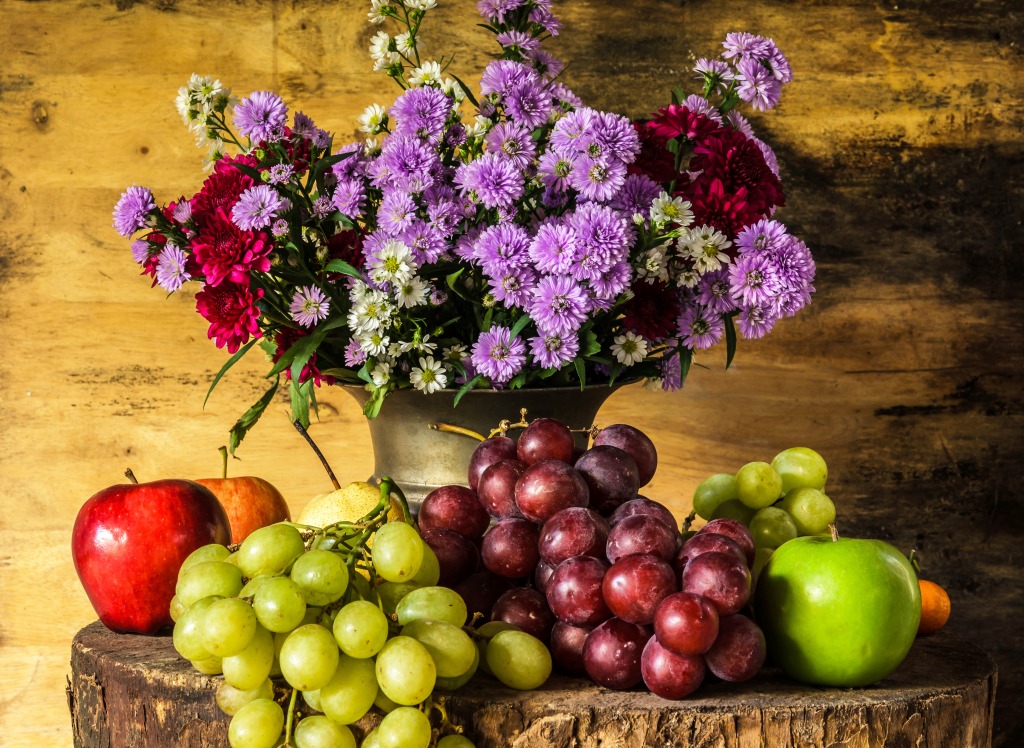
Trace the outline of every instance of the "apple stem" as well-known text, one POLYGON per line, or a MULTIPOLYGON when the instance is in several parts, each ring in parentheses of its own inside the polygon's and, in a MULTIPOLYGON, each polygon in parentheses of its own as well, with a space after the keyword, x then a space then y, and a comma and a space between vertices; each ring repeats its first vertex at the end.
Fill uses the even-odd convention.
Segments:
POLYGON ((228 456, 228 451, 226 446, 221 446, 218 451, 219 451, 222 457, 222 478, 227 480, 228 456))
POLYGON ((341 485, 331 468, 325 457, 308 433, 300 421, 297 419, 293 421, 293 425, 299 432, 311 447, 321 462, 329 477, 335 489, 340 489, 341 485))
POLYGON ((834 522, 829 524, 829 528, 831 537, 834 542, 839 540, 839 535, 836 523, 834 522))
POLYGON ((139 482, 135 475, 130 467, 125 470, 124 474, 132 484, 138 484, 139 482))

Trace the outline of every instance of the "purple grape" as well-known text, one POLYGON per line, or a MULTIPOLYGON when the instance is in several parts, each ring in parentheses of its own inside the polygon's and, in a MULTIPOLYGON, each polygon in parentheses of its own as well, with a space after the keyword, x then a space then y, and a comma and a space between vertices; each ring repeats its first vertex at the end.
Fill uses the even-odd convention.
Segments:
POLYGON ((653 693, 666 699, 675 700, 683 699, 698 689, 704 680, 706 669, 704 658, 699 655, 681 655, 670 650, 663 646, 656 637, 651 637, 645 646, 641 656, 641 672, 644 683, 653 693))
POLYGON ((492 527, 484 536, 481 543, 481 556, 484 567, 493 573, 509 578, 521 578, 533 574, 539 559, 537 545, 539 530, 535 524, 525 519, 510 518, 502 520, 492 527))
POLYGON ((683 591, 704 596, 713 604, 721 617, 736 613, 746 605, 750 596, 752 581, 750 569, 733 554, 711 551, 692 558, 683 569, 681 577, 681 587, 683 591))
POLYGON ((625 502, 616 508, 609 518, 609 523, 612 527, 622 520, 630 516, 644 514, 652 516, 660 520, 670 527, 676 527, 677 523, 673 513, 665 506, 658 502, 642 496, 637 497, 625 502))
POLYGON ((748 528, 738 520, 726 518, 712 519, 699 529, 698 533, 715 533, 725 535, 735 541, 745 553, 748 567, 753 565, 755 553, 755 544, 748 528))
POLYGON ((709 600, 700 595, 686 592, 678 592, 666 597, 657 608, 654 618, 654 633, 661 645, 680 655, 699 655, 705 653, 718 637, 719 617, 717 610, 709 600))
POLYGON ((490 522, 490 516, 482 505, 477 495, 472 489, 457 485, 441 486, 428 493, 420 504, 417 519, 421 532, 433 529, 450 529, 472 540, 477 540, 482 537, 490 522))
POLYGON ((516 587, 504 593, 496 602, 493 608, 491 618, 512 624, 544 642, 548 642, 555 619, 543 595, 536 590, 524 587, 516 587))
POLYGON ((639 484, 637 466, 632 457, 619 448, 608 445, 596 445, 585 452, 573 466, 582 475, 588 486, 590 495, 590 504, 602 515, 608 516, 621 504, 636 497, 639 484))
POLYGON ((443 528, 421 532, 422 540, 435 552, 440 570, 439 585, 453 587, 477 571, 480 563, 480 553, 476 545, 470 540, 453 530, 443 528))
POLYGON ((553 661, 566 674, 578 676, 586 675, 583 653, 586 638, 593 629, 590 627, 578 626, 557 620, 552 629, 550 639, 550 648, 553 661))
POLYGON ((587 507, 589 500, 589 490, 582 476, 570 464, 554 460, 545 460, 528 466, 515 485, 515 503, 524 517, 538 523, 543 523, 559 511, 571 507, 587 507))
POLYGON ((513 581, 484 570, 472 574, 453 588, 463 599, 466 604, 470 618, 479 614, 485 622, 491 620, 493 608, 499 598, 507 591, 513 588, 513 581))
POLYGON ((536 589, 541 593, 546 595, 547 587, 554 572, 555 566, 547 563, 542 558, 538 563, 535 571, 534 578, 536 589))
POLYGON ((617 447, 631 456, 638 467, 639 486, 647 485, 654 476, 658 462, 657 451, 653 442, 640 430, 625 424, 614 424, 601 430, 594 439, 594 445, 600 446, 607 445, 617 447))
POLYGON ((767 652, 764 634, 753 620, 739 614, 721 617, 719 624, 719 634, 715 642, 704 656, 707 667, 716 677, 729 682, 741 682, 754 677, 760 670, 766 658, 767 652))
POLYGON ((593 510, 583 507, 571 507, 559 511, 549 518, 542 527, 539 540, 539 550, 541 558, 554 567, 571 556, 586 555, 603 559, 609 530, 608 522, 593 510))
POLYGON ((496 462, 484 469, 479 480, 477 492, 481 504, 489 516, 499 519, 523 516, 515 502, 515 485, 526 469, 526 465, 518 460, 509 459, 496 462))
POLYGON ((614 563, 619 559, 629 555, 647 553, 654 555, 669 563, 676 556, 678 531, 652 516, 643 514, 626 517, 611 528, 606 546, 606 555, 609 562, 614 563))
POLYGON ((587 637, 584 647, 584 666, 589 677, 596 683, 607 688, 622 690, 628 689, 640 683, 642 679, 641 656, 644 648, 651 635, 645 627, 627 622, 617 618, 611 618, 595 628, 587 637))
POLYGON ((718 533, 710 532, 706 533, 698 533, 687 540, 682 546, 676 555, 674 563, 677 574, 681 575, 684 567, 689 560, 706 552, 721 552, 735 555, 741 562, 746 563, 746 555, 742 548, 733 540, 729 537, 718 533))
POLYGON ((602 584, 602 593, 608 607, 615 616, 631 623, 648 625, 652 623, 657 609, 661 601, 678 590, 675 571, 670 564, 650 554, 635 554, 618 559, 606 572, 602 584))
POLYGON ((468 469, 468 483, 473 490, 477 490, 480 477, 487 467, 501 460, 517 458, 517 446, 514 440, 506 436, 498 436, 487 438, 475 448, 470 458, 468 469))
POLYGON ((605 562, 590 556, 577 556, 566 560, 557 566, 547 584, 546 595, 549 607, 557 618, 564 622, 582 626, 594 626, 610 617, 611 613, 602 595, 602 581, 608 566, 605 562))
POLYGON ((575 440, 569 428, 557 420, 549 418, 537 418, 530 423, 519 436, 517 447, 517 453, 520 460, 528 465, 547 460, 556 460, 569 464, 574 460, 575 440))

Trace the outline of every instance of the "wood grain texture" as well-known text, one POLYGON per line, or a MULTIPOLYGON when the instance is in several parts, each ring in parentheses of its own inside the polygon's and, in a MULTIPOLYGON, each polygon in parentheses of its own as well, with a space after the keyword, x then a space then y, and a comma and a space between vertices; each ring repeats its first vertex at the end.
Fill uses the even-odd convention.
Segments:
MULTIPOLYGON (((642 116, 664 103, 670 86, 687 83, 693 57, 713 54, 726 31, 748 30, 774 37, 791 59, 796 76, 777 111, 752 120, 779 153, 789 203, 779 216, 813 248, 819 267, 814 305, 761 341, 742 341, 734 367, 723 372, 724 353, 710 352, 680 395, 669 397, 632 387, 615 394, 601 414, 605 422, 626 420, 650 432, 659 447, 662 464, 649 492, 683 516, 699 479, 801 443, 824 453, 845 534, 878 537, 921 553, 926 575, 949 588, 954 602, 950 629, 992 651, 1001 670, 994 745, 1024 744, 1024 642, 1020 634, 1021 544, 1024 510, 1018 467, 1024 462, 1021 208, 1024 198, 1024 97, 1022 9, 1012 0, 915 0, 875 3, 852 0, 584 0, 555 4, 567 30, 551 48, 570 63, 564 80, 592 105, 642 116)), ((71 745, 71 728, 63 693, 72 636, 94 616, 75 576, 67 548, 77 506, 131 467, 142 478, 216 475, 228 427, 262 390, 263 363, 255 359, 236 367, 203 407, 203 397, 225 357, 208 340, 188 294, 167 300, 138 276, 125 243, 110 229, 110 210, 126 185, 148 184, 162 201, 193 193, 200 183, 199 158, 172 105, 176 90, 193 71, 217 75, 241 94, 272 87, 326 128, 352 134, 362 107, 394 96, 383 78, 369 74, 364 0, 147 0, 0 0, 0 312, 9 342, 0 364, 0 473, 5 488, 0 526, 0 724, 5 746, 71 745)), ((291 429, 280 401, 245 442, 231 471, 260 474, 278 486, 296 511, 329 484, 315 457, 291 429)), ((365 424, 343 392, 322 391, 320 421, 311 431, 343 478, 362 478, 373 469, 365 424)), ((486 59, 469 0, 448 0, 426 33, 438 51, 456 51, 458 72, 472 82, 486 59)))
MULTIPOLYGON (((742 748, 749 745, 777 748, 893 748, 897 746, 989 748, 992 738, 992 720, 997 678, 994 661, 979 647, 945 633, 918 639, 905 661, 893 674, 871 687, 856 689, 802 687, 770 666, 752 680, 741 684, 709 683, 684 701, 667 701, 644 690, 610 691, 585 680, 555 675, 538 691, 515 692, 482 673, 460 690, 444 696, 450 721, 461 726, 479 748, 594 748, 611 745, 620 748, 742 748)), ((72 676, 68 693, 74 711, 75 748, 123 748, 134 745, 187 745, 193 748, 221 748, 226 745, 227 718, 217 710, 214 695, 221 678, 201 675, 175 653, 169 638, 113 634, 97 621, 77 632, 72 647, 72 676)), ((356 733, 375 726, 380 716, 371 712, 356 725, 356 733)))

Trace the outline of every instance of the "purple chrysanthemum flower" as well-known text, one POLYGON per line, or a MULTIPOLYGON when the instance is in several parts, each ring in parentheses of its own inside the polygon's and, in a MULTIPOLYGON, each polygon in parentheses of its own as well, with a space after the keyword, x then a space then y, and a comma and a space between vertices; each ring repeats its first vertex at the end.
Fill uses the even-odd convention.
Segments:
POLYGON ((604 157, 593 158, 584 154, 576 159, 571 176, 571 186, 578 191, 584 199, 602 202, 609 201, 616 195, 623 185, 626 174, 627 168, 624 162, 612 158, 604 157))
POLYGON ((724 324, 721 316, 710 312, 699 305, 693 305, 684 310, 679 318, 678 323, 680 338, 683 344, 695 350, 705 350, 718 343, 724 335, 724 324))
POLYGON ((495 299, 510 308, 525 308, 532 298, 536 283, 536 274, 530 267, 526 266, 510 267, 502 273, 488 278, 489 285, 495 299))
POLYGON ((346 156, 331 167, 333 173, 337 179, 354 179, 366 176, 367 159, 363 143, 357 141, 347 144, 336 151, 335 155, 346 156))
POLYGON ((175 204, 172 213, 173 220, 179 224, 186 224, 192 221, 192 209, 191 202, 186 200, 181 200, 175 204))
POLYGON ((793 78, 790 64, 788 60, 779 49, 772 39, 766 39, 765 41, 767 48, 763 53, 760 59, 771 71, 774 77, 783 84, 791 82, 793 78))
POLYGON ((302 326, 308 328, 313 328, 318 322, 327 318, 330 310, 330 300, 318 286, 307 286, 296 290, 289 307, 289 311, 293 320, 302 326))
POLYGON ((562 335, 576 332, 586 319, 590 306, 588 297, 581 285, 571 277, 564 275, 545 275, 537 284, 533 292, 533 298, 529 303, 528 312, 542 334, 562 335))
POLYGON ((520 53, 525 53, 537 49, 540 44, 539 40, 526 32, 512 29, 500 32, 496 37, 496 41, 504 48, 517 48, 520 53))
POLYGON ((519 372, 526 360, 526 346, 520 338, 512 336, 509 328, 500 326, 492 326, 489 331, 481 334, 473 346, 470 361, 476 371, 489 379, 492 385, 498 386, 506 384, 519 372))
POLYGON ((402 233, 400 238, 411 250, 416 261, 420 265, 437 262, 447 249, 447 243, 444 235, 434 223, 415 218, 402 233))
POLYGON ((266 178, 269 184, 276 185, 287 183, 293 177, 295 173, 294 167, 288 163, 278 163, 270 167, 266 173, 266 178))
POLYGON ((596 302, 601 302, 614 300, 629 287, 633 276, 632 269, 628 261, 621 261, 612 265, 609 269, 599 276, 590 278, 590 284, 596 294, 596 302))
POLYGON ((158 285, 169 293, 173 293, 179 290, 184 283, 192 279, 186 268, 187 256, 185 252, 174 244, 168 243, 160 253, 157 264, 155 277, 158 285))
POLYGON ((683 385, 681 373, 681 364, 678 352, 673 351, 672 353, 665 356, 661 359, 659 366, 659 371, 662 381, 662 387, 663 391, 667 391, 674 392, 680 389, 683 385))
POLYGON ((458 168, 454 182, 462 189, 463 194, 475 195, 477 200, 488 208, 503 206, 509 206, 522 195, 524 188, 524 175, 513 163, 493 153, 486 153, 479 158, 458 168))
POLYGON ((531 239, 525 229, 514 223, 507 222, 487 227, 475 241, 473 256, 481 265, 486 273, 493 277, 501 276, 521 266, 529 255, 531 239))
POLYGON ((556 81, 548 84, 548 90, 554 101, 560 102, 563 108, 577 110, 583 106, 582 100, 570 89, 562 83, 556 81))
POLYGON ((488 150, 508 158, 513 163, 521 170, 525 170, 531 166, 536 156, 536 146, 531 136, 530 130, 523 124, 510 121, 506 121, 498 124, 491 129, 485 137, 485 143, 488 150))
POLYGON ((485 96, 496 94, 502 97, 512 87, 529 79, 537 77, 537 73, 522 63, 510 60, 495 60, 488 64, 481 76, 480 89, 485 96))
POLYGON ((149 258, 150 250, 150 244, 143 240, 136 240, 131 243, 131 253, 134 261, 138 264, 142 265, 149 258))
POLYGON ((541 196, 541 202, 543 207, 550 212, 555 212, 567 205, 569 201, 569 195, 567 190, 551 186, 545 188, 541 196))
POLYGON ((425 86, 417 88, 409 89, 397 98, 389 111, 396 123, 393 130, 394 134, 415 136, 435 142, 439 140, 452 106, 452 99, 439 89, 431 86, 425 86))
MULTIPOLYGON (((635 238, 635 233, 630 222, 620 213, 607 206, 591 203, 583 203, 577 207, 575 212, 567 216, 568 224, 576 233, 582 252, 586 254, 596 254, 609 259, 605 268, 616 262, 626 259, 635 238)), ((582 260, 582 253, 577 259, 582 260)))
POLYGON ((726 63, 721 60, 716 60, 705 58, 699 58, 693 69, 696 74, 698 79, 710 80, 714 85, 721 81, 727 81, 732 80, 733 76, 732 68, 726 63))
POLYGON ((722 54, 722 58, 729 59, 736 57, 742 58, 753 57, 764 57, 771 51, 767 41, 764 37, 744 32, 733 32, 727 34, 723 46, 725 50, 722 54))
POLYGON ((273 187, 263 184, 257 184, 247 189, 242 193, 232 209, 231 217, 234 224, 244 230, 257 230, 269 226, 277 216, 280 211, 286 210, 289 206, 289 201, 281 196, 273 187))
POLYGON ((534 359, 541 367, 558 369, 574 360, 579 351, 579 345, 578 336, 574 334, 562 335, 553 334, 549 335, 543 334, 529 340, 531 353, 534 359))
POLYGON ((573 171, 574 161, 580 156, 570 151, 561 151, 551 147, 541 155, 538 165, 538 172, 546 187, 563 191, 570 187, 570 177, 573 171))
POLYGON ((722 117, 717 108, 702 96, 696 94, 692 94, 684 101, 683 105, 694 115, 703 115, 720 124, 722 123, 722 117))
POLYGON ((777 320, 770 310, 761 306, 743 307, 736 318, 737 327, 745 339, 760 339, 769 333, 777 320))
POLYGON ((546 123, 553 107, 552 99, 544 83, 532 68, 527 68, 530 74, 528 78, 509 87, 504 96, 504 104, 506 113, 509 118, 519 122, 532 130, 546 123))
POLYGON ((732 297, 728 269, 724 268, 707 273, 700 278, 697 289, 697 301, 712 313, 719 314, 725 314, 735 309, 736 305, 732 297))
POLYGON ((444 141, 446 145, 454 148, 459 146, 466 142, 467 138, 467 134, 465 126, 460 122, 454 122, 449 127, 445 134, 444 141))
POLYGON ((297 137, 308 140, 312 139, 318 129, 311 117, 301 112, 295 112, 293 119, 292 133, 297 137))
POLYGON ((314 217, 321 220, 327 218, 335 210, 330 196, 323 195, 319 197, 313 202, 312 211, 314 217))
POLYGON ((423 198, 429 219, 441 233, 447 236, 453 233, 463 216, 463 198, 459 197, 453 189, 445 184, 436 184, 424 191, 423 198))
POLYGON ((768 305, 781 289, 776 268, 767 253, 753 253, 740 256, 729 266, 729 279, 732 297, 744 306, 768 305))
POLYGON ((359 367, 367 360, 367 354, 360 344, 359 339, 354 337, 349 342, 345 348, 344 353, 344 359, 346 367, 353 368, 359 367))
MULTIPOLYGON (((556 78, 564 69, 564 63, 559 59, 552 55, 542 48, 539 47, 526 53, 526 57, 531 61, 534 69, 544 78, 548 80, 556 78)), ((551 87, 547 90, 553 94, 551 87)), ((553 98, 563 98, 559 96, 553 96, 553 98)))
POLYGON ((663 190, 662 186, 655 182, 649 177, 643 174, 628 174, 625 178, 621 188, 609 203, 610 207, 631 216, 638 213, 648 217, 652 202, 660 195, 663 190))
POLYGON ((278 238, 286 236, 290 233, 290 225, 286 219, 278 219, 272 224, 271 231, 274 237, 278 238))
POLYGON ((339 179, 332 196, 332 202, 335 208, 344 215, 352 219, 360 218, 363 214, 366 195, 365 186, 361 180, 344 178, 339 179))
POLYGON ((562 152, 580 152, 584 150, 593 130, 597 112, 589 107, 581 107, 567 114, 558 121, 552 130, 550 141, 552 147, 562 152))
POLYGON ((252 94, 237 105, 234 111, 234 125, 241 135, 249 137, 253 142, 275 142, 283 138, 287 121, 287 109, 281 97, 272 92, 260 91, 252 94))
POLYGON ((122 237, 129 237, 136 231, 145 227, 148 215, 157 208, 152 192, 147 187, 131 186, 120 197, 113 211, 113 226, 122 237))
POLYGON ((789 241, 789 235, 784 224, 770 219, 762 219, 745 228, 737 235, 735 243, 739 255, 764 252, 776 252, 783 248, 789 241))
POLYGON ((615 158, 625 163, 632 163, 640 152, 641 148, 639 137, 630 119, 624 116, 610 112, 600 112, 597 116, 594 137, 603 146, 604 152, 613 154, 615 158))
POLYGON ((761 111, 768 111, 777 104, 781 93, 781 82, 775 78, 770 70, 757 60, 750 58, 744 58, 737 65, 736 81, 738 82, 737 93, 741 99, 750 103, 754 109, 761 111))
POLYGON ((392 134, 385 139, 380 155, 371 163, 370 170, 374 183, 381 188, 391 186, 410 193, 420 192, 434 183, 434 172, 439 160, 436 151, 419 138, 392 134))
POLYGON ((539 271, 547 273, 564 273, 568 271, 577 252, 576 247, 576 236, 572 229, 566 224, 551 220, 541 224, 529 247, 529 254, 530 258, 539 271))
POLYGON ((479 14, 492 23, 503 24, 505 21, 505 15, 526 3, 526 0, 478 0, 477 7, 479 14))
POLYGON ((411 196, 405 191, 399 189, 385 190, 377 215, 379 229, 395 237, 409 227, 416 216, 417 205, 411 196))
POLYGON ((562 24, 554 15, 551 10, 550 3, 542 0, 535 0, 534 5, 530 12, 529 19, 531 22, 540 26, 551 36, 558 36, 562 28, 562 24))

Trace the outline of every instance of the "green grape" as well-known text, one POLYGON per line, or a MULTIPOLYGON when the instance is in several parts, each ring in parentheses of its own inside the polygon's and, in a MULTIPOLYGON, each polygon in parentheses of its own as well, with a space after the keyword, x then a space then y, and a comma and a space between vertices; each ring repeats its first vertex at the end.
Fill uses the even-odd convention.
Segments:
POLYGON ((190 661, 194 669, 198 672, 207 675, 218 675, 222 673, 222 658, 212 656, 204 659, 190 661))
POLYGON ((269 699, 256 699, 238 709, 229 723, 228 737, 231 748, 274 748, 282 734, 284 723, 283 709, 275 702, 269 699))
POLYGON ((264 574, 278 574, 284 572, 297 557, 304 552, 304 542, 298 529, 288 524, 279 523, 257 529, 244 539, 238 551, 237 563, 247 578, 251 578, 264 574))
POLYGON ((431 739, 431 727, 428 717, 421 711, 413 707, 406 706, 397 708, 385 716, 378 727, 380 748, 427 748, 431 739))
POLYGON ((742 503, 751 508, 758 509, 770 506, 782 496, 782 478, 769 463, 757 461, 746 463, 736 473, 736 489, 737 497, 742 503))
POLYGON ((453 678, 464 674, 472 665, 477 649, 469 635, 459 627, 443 621, 416 619, 404 626, 401 632, 403 636, 410 636, 425 646, 435 662, 437 677, 453 678))
POLYGON ((712 515, 711 519, 727 518, 736 520, 748 526, 756 510, 744 504, 739 499, 735 499, 724 502, 716 507, 712 515))
POLYGON ((365 736, 359 748, 381 748, 379 732, 376 728, 367 733, 365 736))
POLYGON ((398 636, 389 640, 376 657, 376 678, 380 687, 388 697, 398 704, 408 706, 418 704, 425 700, 434 688, 436 680, 436 668, 428 650, 416 640, 405 636, 398 636))
POLYGON ((186 609, 177 595, 174 595, 169 605, 169 613, 172 621, 177 622, 186 609))
POLYGON ((822 534, 828 531, 828 526, 837 519, 835 506, 831 499, 819 489, 812 487, 801 487, 791 490, 783 499, 780 506, 790 513, 800 535, 811 535, 822 534))
POLYGON ((429 586, 410 591, 399 603, 396 610, 399 624, 404 625, 412 620, 425 619, 443 621, 459 627, 465 625, 468 614, 467 606, 459 594, 450 588, 439 586, 429 586))
POLYGON ((239 708, 250 702, 260 698, 269 699, 274 699, 274 691, 273 682, 268 678, 253 689, 247 690, 240 690, 222 680, 217 689, 215 699, 220 710, 229 716, 233 716, 239 708))
POLYGON ((234 655, 224 657, 222 665, 225 681, 239 690, 249 690, 256 687, 270 676, 274 658, 274 643, 272 633, 258 624, 256 631, 249 644, 240 652, 234 655))
POLYGON ((823 489, 826 483, 828 473, 827 464, 820 454, 812 449, 804 447, 795 447, 784 450, 773 458, 771 465, 782 478, 783 485, 782 490, 785 494, 795 488, 808 487, 819 489, 823 489))
POLYGON ((318 715, 305 718, 298 722, 293 735, 295 748, 356 748, 355 738, 351 730, 346 726, 338 724, 327 717, 318 715))
POLYGON ((243 586, 241 569, 233 565, 222 561, 207 561, 194 564, 184 571, 178 579, 175 592, 182 607, 187 608, 202 598, 215 595, 227 598, 236 596, 243 586))
POLYGON ((320 701, 320 689, 301 691, 303 699, 308 706, 315 711, 322 712, 320 701))
POLYGON ((186 609, 175 623, 172 634, 172 643, 176 651, 184 658, 190 660, 204 660, 212 656, 202 643, 201 624, 206 611, 213 603, 224 598, 217 596, 209 596, 198 601, 186 609))
POLYGON ((270 577, 256 590, 253 602, 253 607, 258 620, 267 629, 276 633, 291 631, 302 623, 307 610, 305 598, 300 588, 289 577, 270 577))
POLYGON ((438 559, 435 553, 427 543, 423 543, 423 558, 419 570, 413 577, 411 581, 419 587, 437 585, 440 578, 440 568, 438 559))
POLYGON ((195 550, 186 557, 179 568, 179 577, 188 568, 198 563, 210 561, 223 561, 231 555, 231 551, 226 546, 216 543, 212 543, 200 547, 195 550))
POLYGON ((774 552, 774 548, 757 547, 755 551, 755 555, 753 564, 751 568, 752 582, 756 586, 757 580, 762 570, 774 552))
POLYGON ((348 724, 355 723, 365 715, 373 705, 378 689, 375 673, 375 663, 370 659, 357 659, 341 654, 338 665, 332 677, 320 690, 319 696, 320 710, 329 718, 340 724, 348 724))
POLYGON ((437 744, 437 748, 475 748, 475 744, 463 735, 455 734, 442 737, 437 744))
POLYGON ((478 637, 475 642, 479 655, 479 668, 488 674, 493 675, 487 664, 486 657, 486 650, 487 644, 492 637, 500 631, 511 630, 521 630, 513 624, 500 620, 493 620, 485 623, 479 626, 476 630, 478 637))
POLYGON ((260 587, 268 581, 277 578, 278 575, 268 574, 264 574, 253 578, 246 582, 242 589, 237 595, 239 598, 253 598, 260 587))
POLYGON ((288 634, 281 646, 279 658, 282 675, 292 687, 303 691, 320 689, 329 682, 337 669, 340 653, 336 642, 331 631, 317 624, 305 624, 288 634))
POLYGON ((410 581, 401 583, 385 582, 379 583, 375 589, 380 597, 382 608, 386 615, 391 615, 395 614, 399 604, 404 597, 413 591, 421 587, 414 582, 410 581))
POLYGON ((374 700, 374 705, 383 712, 387 713, 400 706, 386 695, 382 690, 378 688, 378 693, 374 700))
POLYGON ((444 677, 438 676, 435 685, 435 690, 448 691, 456 691, 469 682, 475 674, 481 663, 481 651, 475 644, 474 649, 472 664, 463 674, 453 677, 444 677))
POLYGON ((245 601, 238 598, 226 598, 213 602, 203 615, 200 630, 203 645, 212 655, 223 658, 239 653, 250 643, 258 627, 258 623, 252 607, 245 601))
POLYGON ((777 548, 787 541, 797 537, 797 528, 790 514, 783 509, 776 507, 767 507, 757 511, 748 526, 756 547, 765 548, 777 548))
POLYGON ((372 557, 377 574, 385 580, 392 582, 402 582, 410 580, 419 570, 422 563, 424 543, 415 528, 405 522, 395 521, 386 523, 374 533, 372 557))
POLYGON ((302 591, 308 605, 324 606, 336 601, 343 595, 348 586, 349 576, 348 570, 340 555, 326 550, 312 550, 305 553, 295 560, 290 576, 302 591))
POLYGON ((692 501, 692 506, 695 513, 700 517, 706 520, 710 520, 718 506, 727 501, 737 499, 735 475, 726 473, 717 473, 706 478, 696 487, 692 501))
POLYGON ((548 678, 552 669, 552 658, 546 646, 538 639, 522 631, 509 630, 499 632, 492 637, 486 648, 486 659, 490 670, 497 679, 507 686, 520 690, 532 690, 541 686, 548 678))
POLYGON ((340 649, 351 658, 368 658, 377 654, 384 645, 388 636, 388 621, 382 610, 377 605, 365 600, 358 600, 347 604, 338 612, 333 623, 333 632, 340 649))

